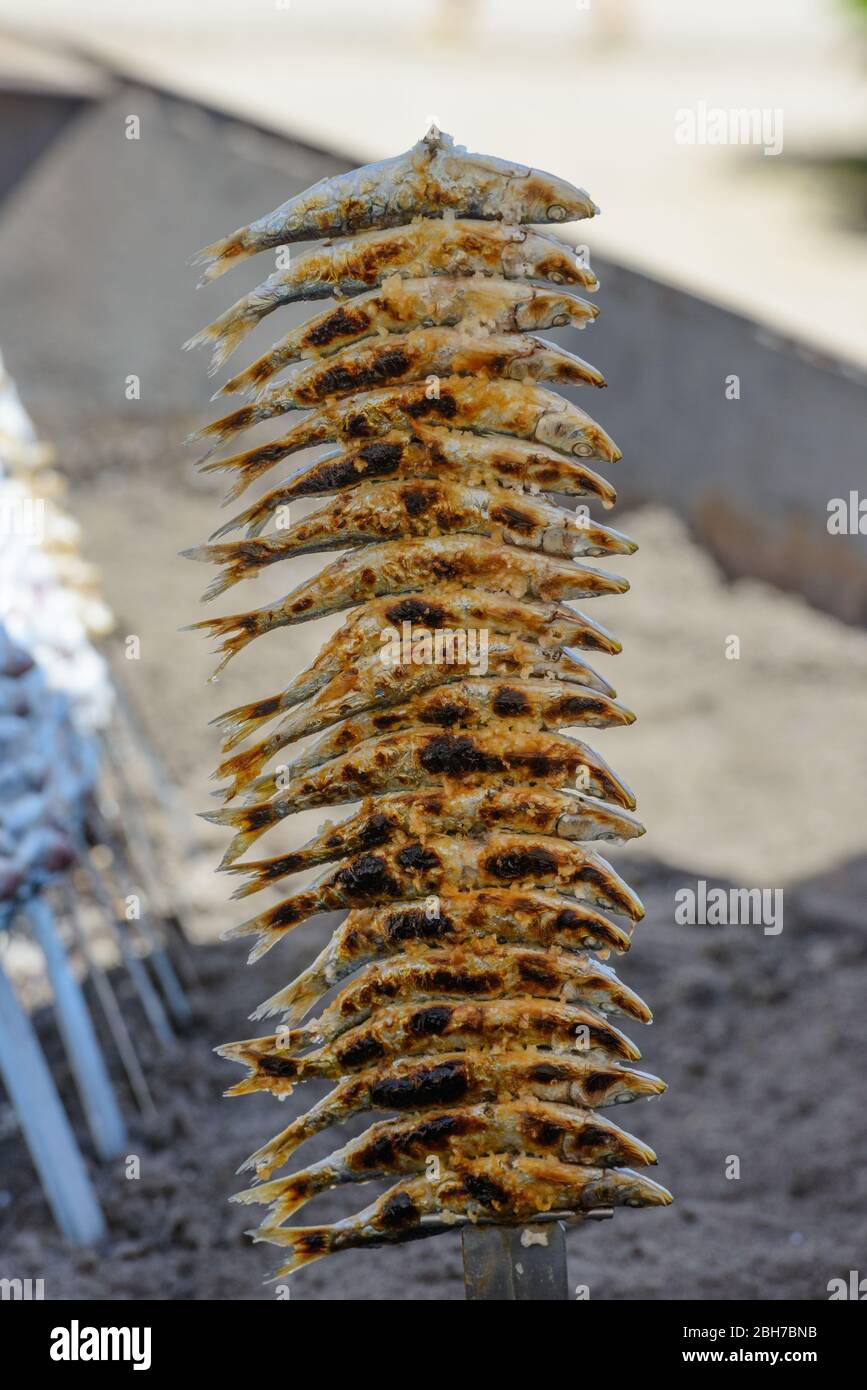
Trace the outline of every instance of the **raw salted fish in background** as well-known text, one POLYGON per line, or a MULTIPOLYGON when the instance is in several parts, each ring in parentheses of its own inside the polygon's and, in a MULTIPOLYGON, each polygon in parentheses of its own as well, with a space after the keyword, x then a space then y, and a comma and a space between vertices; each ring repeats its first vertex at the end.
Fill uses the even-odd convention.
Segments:
POLYGON ((615 490, 587 461, 616 462, 621 452, 602 426, 550 386, 605 386, 603 373, 534 333, 593 321, 598 312, 574 292, 597 289, 593 272, 543 225, 593 216, 589 195, 549 174, 464 151, 435 129, 407 154, 323 182, 199 253, 205 283, 260 250, 321 237, 189 341, 213 346, 215 371, 260 319, 297 300, 335 299, 219 388, 250 401, 198 431, 214 453, 248 429, 291 411, 306 412, 280 436, 204 465, 232 476, 232 498, 296 450, 333 446, 268 490, 187 557, 220 566, 207 598, 288 558, 323 551, 345 552, 274 604, 195 624, 221 641, 222 665, 258 635, 334 613, 348 615, 313 663, 283 689, 217 716, 224 743, 216 775, 230 804, 205 816, 235 832, 220 867, 244 878, 236 898, 279 883, 286 896, 226 934, 253 938, 252 962, 317 913, 346 907, 350 913, 309 967, 263 1002, 252 1018, 283 1017, 277 1032, 217 1049, 249 1071, 228 1093, 284 1095, 309 1079, 329 1079, 335 1088, 244 1163, 260 1181, 235 1199, 271 1208, 255 1237, 289 1248, 280 1275, 342 1249, 412 1240, 471 1223, 524 1224, 557 1215, 575 1221, 603 1208, 667 1206, 669 1192, 634 1169, 657 1161, 649 1146, 596 1113, 599 1107, 660 1095, 665 1083, 632 1067, 641 1053, 610 1016, 648 1024, 652 1011, 605 959, 628 950, 644 910, 638 897, 591 843, 628 841, 644 833, 633 793, 615 770, 569 729, 628 726, 635 717, 580 652, 617 653, 618 639, 569 603, 626 592, 628 581, 583 561, 636 550, 629 538, 563 503, 581 497, 613 505, 615 490), (283 1223, 318 1192, 375 1178, 398 1183, 358 1215, 327 1227, 287 1228, 283 1223), (315 1133, 368 1110, 385 1114, 357 1139, 282 1179, 271 1175, 315 1133), (345 807, 312 838, 257 860, 241 860, 257 839, 307 807, 345 807), (280 510, 300 496, 322 499, 319 509, 284 526, 280 510), (316 881, 286 892, 283 879, 325 865, 316 881), (472 670, 469 633, 485 635, 485 661, 472 670), (435 1182, 419 1175, 433 1153, 444 1165, 435 1182))

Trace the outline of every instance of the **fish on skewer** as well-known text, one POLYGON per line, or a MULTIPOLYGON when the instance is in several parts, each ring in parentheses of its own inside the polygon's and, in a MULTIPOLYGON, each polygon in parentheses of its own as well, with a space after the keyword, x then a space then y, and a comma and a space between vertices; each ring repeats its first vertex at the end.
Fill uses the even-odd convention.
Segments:
POLYGON ((351 1118, 370 1111, 423 1114, 426 1110, 448 1106, 501 1103, 529 1097, 545 1103, 593 1109, 655 1098, 667 1089, 661 1079, 618 1063, 589 1062, 567 1054, 554 1055, 531 1048, 511 1052, 467 1051, 430 1057, 399 1059, 371 1068, 346 1079, 243 1162, 238 1172, 254 1170, 258 1181, 267 1181, 304 1142, 334 1125, 342 1126, 351 1118))
POLYGON ((654 1165, 657 1157, 651 1148, 606 1117, 564 1106, 527 1099, 501 1103, 457 1107, 403 1119, 381 1121, 327 1157, 284 1178, 248 1188, 234 1195, 232 1201, 246 1205, 259 1204, 271 1207, 261 1227, 278 1228, 303 1205, 332 1187, 426 1172, 433 1156, 449 1169, 453 1163, 496 1154, 524 1154, 582 1166, 614 1168, 654 1165))
POLYGON ((520 728, 554 730, 579 726, 599 728, 621 727, 634 723, 635 716, 626 707, 599 692, 551 679, 510 680, 506 679, 464 680, 458 683, 434 687, 398 703, 382 707, 375 705, 368 711, 343 720, 325 721, 331 724, 317 741, 273 772, 260 771, 279 750, 321 728, 318 717, 311 722, 303 709, 280 724, 270 737, 233 756, 229 765, 234 780, 226 795, 229 800, 243 791, 247 801, 260 801, 272 795, 290 777, 297 777, 381 734, 423 724, 449 730, 499 725, 505 729, 520 728))
POLYGON ((276 562, 322 551, 343 551, 383 542, 461 534, 480 535, 501 543, 565 558, 631 555, 638 546, 619 531, 545 501, 520 497, 505 488, 467 488, 455 483, 420 480, 369 484, 333 499, 310 515, 267 536, 194 547, 181 552, 186 559, 225 566, 205 593, 208 600, 276 562))
POLYGON ((541 491, 597 499, 608 509, 616 500, 615 490, 598 474, 574 460, 546 448, 504 436, 475 434, 467 430, 428 427, 416 428, 420 437, 410 437, 398 431, 360 447, 332 450, 303 467, 212 533, 211 542, 242 527, 250 538, 261 533, 278 510, 301 498, 341 493, 380 481, 412 482, 429 479, 461 486, 507 487, 522 503, 541 491))
POLYGON ((260 955, 290 929, 319 912, 405 898, 423 898, 445 892, 497 886, 535 887, 559 891, 639 921, 645 912, 639 899, 603 857, 572 842, 539 835, 523 835, 497 830, 481 840, 434 836, 408 842, 394 850, 367 851, 346 861, 340 868, 326 871, 313 885, 246 921, 228 928, 226 938, 258 936, 260 955))
MULTIPOLYGON (((255 480, 288 455, 319 444, 336 443, 348 444, 379 439, 397 430, 424 438, 423 427, 430 425, 461 429, 480 435, 512 436, 578 459, 617 462, 621 456, 619 448, 595 420, 576 405, 542 386, 504 380, 450 376, 436 379, 436 383, 412 382, 329 399, 297 421, 285 434, 246 451, 199 463, 204 472, 231 472, 236 476, 225 500, 237 497, 255 480)), ((204 459, 232 436, 232 415, 208 426, 208 436, 214 440, 204 459)))
POLYGON ((302 1018, 325 993, 368 964, 409 956, 416 958, 436 947, 484 952, 506 945, 582 954, 592 950, 596 961, 608 956, 611 950, 622 953, 629 948, 633 922, 626 931, 585 903, 552 893, 499 888, 470 891, 370 908, 352 910, 313 963, 251 1016, 258 1019, 283 1009, 291 1022, 302 1018))
POLYGON ((388 542, 345 554, 285 596, 261 609, 193 623, 188 630, 203 630, 223 639, 220 651, 233 655, 256 637, 282 626, 309 621, 359 605, 379 596, 409 594, 440 581, 546 603, 628 592, 628 581, 609 572, 476 537, 461 535, 388 542))
MULTIPOLYGON (((397 632, 412 662, 430 663, 435 651, 435 634, 440 632, 444 651, 458 652, 457 636, 450 649, 445 643, 449 633, 462 634, 465 648, 472 655, 471 637, 478 647, 478 634, 525 639, 554 661, 575 648, 613 655, 621 651, 621 644, 609 631, 584 614, 556 603, 537 602, 447 582, 397 596, 387 595, 364 601, 350 613, 341 627, 325 642, 315 660, 280 693, 232 709, 214 720, 224 734, 224 748, 232 747, 261 723, 309 698, 343 675, 350 684, 356 682, 352 665, 374 656, 380 665, 384 631, 397 632)), ((227 638, 220 649, 225 653, 218 671, 257 634, 241 623, 238 635, 227 638)), ((282 626, 278 617, 273 626, 282 626)))
POLYGON ((663 1186, 629 1168, 604 1169, 560 1163, 552 1159, 515 1155, 495 1155, 455 1163, 455 1169, 433 1182, 424 1177, 400 1181, 360 1213, 329 1226, 298 1228, 264 1226, 250 1233, 255 1241, 264 1241, 287 1248, 291 1252, 272 1277, 280 1278, 313 1261, 341 1250, 404 1242, 474 1224, 527 1225, 543 1219, 559 1219, 617 1205, 639 1207, 670 1205, 672 1196, 663 1186))
POLYGON ((404 792, 366 799, 357 812, 338 824, 330 822, 302 848, 267 860, 223 866, 227 872, 248 875, 250 880, 234 892, 234 898, 244 898, 289 875, 364 852, 401 845, 426 834, 481 836, 495 829, 560 837, 567 840, 623 842, 645 833, 643 824, 625 811, 572 792, 536 787, 450 787, 448 792, 404 792))
POLYGON ((222 1058, 248 1066, 248 1076, 225 1092, 232 1096, 262 1091, 290 1094, 296 1083, 316 1078, 335 1079, 393 1058, 460 1050, 513 1051, 515 1047, 545 1047, 553 1055, 579 1053, 586 1059, 633 1062, 640 1059, 640 1050, 620 1030, 591 1006, 525 997, 516 999, 398 1004, 381 1010, 328 1045, 300 1057, 287 1056, 281 1048, 282 1033, 220 1045, 216 1050, 222 1058))
POLYGON ((575 295, 536 284, 479 277, 432 277, 415 280, 393 276, 380 286, 335 305, 296 326, 255 361, 224 384, 214 395, 258 393, 275 374, 296 362, 327 358, 352 345, 388 334, 403 334, 422 327, 467 325, 481 327, 493 333, 521 333, 568 326, 579 330, 599 316, 598 307, 575 295))
POLYGON ((300 1021, 311 1006, 310 1001, 283 989, 264 1002, 251 1016, 255 1021, 281 1014, 288 1030, 281 1035, 281 1049, 288 1055, 330 1042, 386 1005, 446 998, 498 998, 527 996, 590 1004, 602 1014, 623 1015, 649 1024, 653 1017, 643 1000, 621 982, 609 967, 585 953, 505 946, 489 937, 454 948, 427 950, 423 948, 365 967, 358 976, 343 986, 335 1000, 318 1017, 301 1026, 300 1021))
MULTIPOLYGON (((611 695, 611 685, 593 669, 570 652, 554 657, 542 653, 536 645, 512 637, 486 644, 481 655, 460 647, 453 641, 448 647, 443 636, 444 663, 415 664, 410 660, 382 662, 382 652, 363 658, 342 675, 335 676, 300 709, 292 705, 292 710, 268 738, 223 760, 213 775, 216 781, 231 776, 241 790, 265 761, 304 727, 310 733, 373 708, 383 710, 409 700, 425 691, 466 682, 470 667, 478 679, 544 680, 554 691, 559 683, 611 695)), ((232 729, 223 746, 226 752, 268 716, 262 717, 260 701, 257 720, 239 734, 234 711, 222 717, 232 729)))
POLYGON ((559 223, 591 217, 598 211, 586 191, 552 174, 491 156, 472 153, 454 143, 452 136, 433 128, 404 154, 321 180, 304 192, 293 196, 272 212, 198 252, 192 263, 206 265, 200 284, 217 278, 238 261, 264 250, 291 243, 359 232, 371 227, 386 228, 403 225, 419 218, 467 217, 516 223, 559 223))
POLYGON ((429 726, 420 726, 393 734, 382 735, 300 777, 289 780, 269 802, 201 813, 204 820, 233 828, 235 833, 222 862, 232 864, 269 828, 301 810, 356 801, 370 795, 466 783, 477 786, 507 785, 574 786, 576 777, 590 795, 633 811, 636 803, 633 793, 601 756, 584 743, 567 735, 482 728, 454 734, 429 726))
POLYGON ((417 222, 392 230, 374 229, 350 238, 331 241, 293 256, 288 267, 274 271, 268 278, 185 343, 185 348, 213 344, 211 371, 220 368, 257 324, 282 305, 331 297, 341 299, 364 293, 395 275, 412 280, 437 276, 482 276, 521 281, 536 280, 593 291, 599 286, 596 276, 577 253, 554 235, 527 227, 465 219, 447 219, 440 222, 417 222))
POLYGON ((462 326, 424 328, 347 347, 332 357, 302 365, 288 379, 265 389, 255 402, 241 407, 190 435, 190 442, 216 435, 220 440, 292 411, 315 408, 327 400, 377 388, 437 377, 472 376, 481 378, 605 387, 607 381, 599 370, 567 350, 530 334, 497 334, 462 326))

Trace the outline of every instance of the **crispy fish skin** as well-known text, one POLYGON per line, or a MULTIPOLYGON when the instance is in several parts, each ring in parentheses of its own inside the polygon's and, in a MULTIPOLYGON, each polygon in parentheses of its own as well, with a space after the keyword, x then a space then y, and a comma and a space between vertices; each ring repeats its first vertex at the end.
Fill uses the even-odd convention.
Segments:
POLYGON ((346 861, 340 868, 326 871, 311 887, 226 930, 226 939, 250 936, 260 937, 260 952, 267 949, 287 931, 319 912, 415 897, 424 898, 444 892, 508 885, 559 891, 638 920, 645 914, 640 900, 604 858, 591 850, 553 837, 496 831, 479 840, 427 835, 392 850, 367 851, 346 861))
POLYGON ((288 875, 356 854, 403 844, 424 834, 467 835, 477 837, 495 829, 562 837, 566 840, 624 842, 646 833, 642 823, 624 811, 571 792, 529 787, 450 788, 447 796, 440 792, 403 792, 365 800, 358 812, 338 824, 329 823, 301 849, 266 860, 225 866, 229 873, 249 875, 249 881, 235 891, 234 898, 244 898, 288 875))
POLYGON ((247 1205, 259 1204, 271 1207, 263 1227, 278 1227, 303 1205, 331 1187, 424 1172, 433 1156, 449 1168, 453 1162, 506 1153, 552 1158, 561 1163, 610 1168, 643 1166, 657 1163, 654 1150, 610 1120, 587 1111, 531 1100, 451 1108, 412 1118, 381 1121, 327 1157, 292 1175, 236 1193, 231 1200, 247 1205))
POLYGON ((474 277, 405 279, 395 276, 376 288, 353 298, 349 303, 342 301, 290 330, 277 344, 222 386, 216 395, 259 393, 273 375, 295 362, 328 358, 350 346, 384 334, 402 334, 421 327, 467 325, 482 327, 493 333, 520 333, 566 326, 580 329, 598 317, 598 308, 575 295, 517 281, 474 277))
POLYGON ((331 450, 284 481, 212 533, 211 542, 244 527, 248 537, 259 536, 277 510, 298 499, 357 490, 368 484, 387 481, 406 482, 428 479, 469 487, 476 486, 508 488, 519 506, 540 491, 596 498, 608 509, 616 500, 616 491, 598 473, 554 451, 502 436, 482 436, 469 431, 426 427, 423 440, 397 432, 357 448, 331 450))
POLYGON ((482 729, 450 734, 428 725, 374 738, 304 776, 291 780, 270 802, 201 813, 211 823, 233 827, 237 832, 221 862, 234 863, 265 830, 300 810, 355 801, 369 795, 463 783, 474 785, 561 785, 580 775, 584 791, 632 811, 636 804, 633 793, 596 752, 578 740, 562 734, 482 729))
POLYGON ((330 399, 304 416, 283 435, 246 451, 201 463, 204 472, 230 472, 236 475, 226 500, 239 496, 251 483, 288 455, 324 442, 348 444, 378 439, 399 429, 411 436, 427 425, 462 429, 481 435, 513 436, 579 459, 615 462, 622 457, 619 448, 596 421, 573 403, 542 386, 506 380, 450 376, 431 382, 413 382, 330 399))
POLYGON ((620 576, 574 562, 562 561, 484 538, 461 535, 414 539, 368 546, 340 557, 281 599, 254 611, 193 623, 188 630, 204 630, 223 640, 220 650, 227 655, 222 664, 254 638, 282 626, 308 621, 357 606, 381 596, 417 593, 439 581, 545 603, 628 592, 629 582, 620 576))
MULTIPOLYGON (((247 785, 270 757, 294 738, 302 738, 301 728, 309 734, 376 707, 381 710, 400 704, 426 691, 453 686, 467 680, 469 667, 478 664, 470 659, 443 665, 421 665, 408 661, 384 665, 379 654, 362 659, 319 689, 301 709, 291 705, 293 711, 263 740, 223 760, 213 775, 215 780, 234 779, 225 797, 230 800, 247 785)), ((543 680, 555 689, 555 682, 612 695, 611 686, 594 669, 568 652, 556 657, 543 654, 537 646, 511 637, 492 642, 486 649, 484 679, 543 680)), ((250 731, 235 710, 221 717, 230 732, 223 746, 226 752, 250 731)), ((260 701, 258 722, 262 722, 260 701)))
POLYGON ((591 1005, 603 1014, 616 1014, 650 1023, 653 1017, 644 1001, 620 981, 609 967, 585 953, 503 945, 491 938, 481 938, 464 946, 418 950, 366 966, 358 976, 343 986, 335 1000, 318 1017, 301 1026, 298 1021, 316 1003, 300 997, 291 985, 266 1000, 251 1017, 256 1020, 282 1014, 284 1023, 297 1025, 281 1037, 281 1049, 288 1055, 330 1042, 386 1005, 444 998, 499 998, 529 996, 591 1005))
POLYGON ((236 262, 264 250, 294 242, 404 225, 416 218, 468 217, 523 223, 560 223, 592 217, 598 210, 585 191, 554 175, 490 156, 470 153, 455 144, 451 136, 432 127, 423 139, 401 155, 321 180, 268 214, 197 253, 193 263, 207 265, 200 284, 219 277, 236 262))
POLYGON ((506 488, 468 488, 459 484, 427 480, 408 482, 386 482, 364 485, 350 493, 332 499, 314 513, 267 536, 199 546, 180 552, 186 559, 225 566, 204 595, 209 600, 274 563, 311 553, 341 551, 410 538, 439 537, 458 533, 483 536, 501 543, 565 558, 631 555, 638 546, 619 531, 546 501, 520 497, 506 488))
POLYGON ((191 436, 191 441, 216 436, 222 441, 255 425, 293 411, 314 408, 333 397, 440 376, 474 376, 536 383, 545 381, 563 385, 588 385, 603 389, 607 384, 600 370, 563 348, 533 335, 491 333, 464 327, 428 327, 347 347, 330 358, 302 365, 287 380, 265 389, 258 399, 207 425, 191 436))
POLYGON ((288 268, 278 270, 183 345, 187 348, 213 343, 212 371, 222 365, 259 322, 282 305, 330 297, 341 298, 360 294, 394 276, 415 279, 436 276, 483 276, 522 281, 542 280, 555 285, 573 286, 592 291, 599 286, 595 275, 567 244, 548 233, 503 223, 493 224, 470 219, 456 219, 437 222, 417 222, 392 230, 374 230, 312 248, 293 257, 288 268))
MULTIPOLYGON (((572 648, 613 655, 623 650, 618 640, 604 627, 582 613, 562 605, 515 598, 502 593, 446 582, 396 596, 387 595, 365 601, 356 607, 336 633, 325 642, 314 662, 279 694, 229 711, 214 721, 235 744, 258 724, 309 698, 352 663, 382 651, 382 633, 385 628, 397 629, 413 649, 415 643, 431 643, 433 632, 445 630, 484 631, 496 637, 513 635, 535 643, 543 654, 556 658, 572 648)), ((218 671, 257 634, 256 623, 231 619, 208 620, 203 626, 225 638, 219 649, 223 654, 218 671), (226 635, 234 627, 240 630, 233 636, 226 635)), ((283 625, 278 613, 271 609, 264 632, 283 625)))
POLYGON ((552 730, 577 726, 601 728, 625 726, 635 721, 632 712, 602 693, 554 679, 467 679, 427 689, 391 705, 370 699, 368 711, 340 720, 335 711, 310 716, 304 709, 282 722, 269 738, 232 758, 230 767, 237 779, 229 791, 230 798, 243 789, 249 800, 261 800, 273 794, 288 776, 296 777, 378 735, 414 725, 433 725, 450 730, 500 724, 504 727, 552 730), (280 771, 258 775, 272 756, 295 741, 325 728, 326 732, 280 771))
POLYGON ((256 1239, 289 1248, 290 1255, 273 1276, 281 1278, 316 1259, 341 1250, 402 1242, 481 1222, 511 1225, 531 1224, 554 1213, 579 1215, 597 1208, 618 1205, 637 1207, 670 1205, 672 1196, 662 1185, 628 1168, 603 1169, 560 1163, 553 1159, 514 1155, 496 1155, 454 1162, 454 1170, 443 1174, 437 1183, 423 1177, 401 1181, 359 1214, 329 1226, 294 1228, 264 1226, 250 1233, 256 1239))
POLYGON ((220 1056, 249 1067, 249 1075, 225 1093, 232 1096, 266 1090, 275 1094, 290 1093, 297 1082, 315 1078, 339 1078, 395 1057, 461 1050, 510 1051, 519 1046, 549 1048, 552 1054, 579 1053, 584 1059, 639 1061, 641 1051, 618 1029, 593 1008, 557 1001, 522 998, 486 1001, 403 1004, 381 1009, 369 1020, 351 1029, 334 1042, 302 1057, 289 1057, 282 1052, 282 1033, 225 1044, 215 1049, 220 1056))
POLYGON ((315 961, 285 988, 260 1007, 252 1017, 264 1018, 283 1008, 290 1022, 302 1018, 324 994, 363 966, 402 956, 418 956, 437 947, 485 951, 503 944, 582 954, 591 949, 599 960, 613 950, 622 953, 630 947, 630 934, 584 903, 551 893, 497 889, 472 891, 431 898, 422 905, 417 899, 370 908, 352 910, 315 961))
POLYGON ((237 1171, 255 1171, 257 1180, 266 1181, 304 1142, 333 1125, 341 1125, 354 1116, 372 1111, 423 1114, 426 1110, 448 1106, 499 1103, 525 1097, 548 1103, 591 1109, 658 1097, 667 1085, 657 1077, 620 1064, 593 1063, 563 1054, 556 1056, 530 1048, 511 1052, 459 1052, 431 1057, 400 1059, 364 1071, 342 1081, 311 1108, 250 1156, 237 1171))

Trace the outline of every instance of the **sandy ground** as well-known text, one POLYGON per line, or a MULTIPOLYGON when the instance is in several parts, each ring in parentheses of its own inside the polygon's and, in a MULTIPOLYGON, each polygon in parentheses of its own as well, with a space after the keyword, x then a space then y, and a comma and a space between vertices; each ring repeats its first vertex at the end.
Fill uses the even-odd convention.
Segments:
MULTIPOLYGON (((867 883, 856 747, 867 638, 753 583, 724 584, 670 515, 650 510, 619 519, 644 547, 629 564, 634 594, 594 608, 625 640, 625 652, 605 667, 642 718, 630 731, 613 733, 604 750, 635 786, 652 834, 616 858, 647 903, 648 915, 620 972, 655 1007, 656 1023, 639 1041, 647 1065, 671 1084, 661 1101, 617 1111, 617 1119, 658 1148, 660 1177, 678 1198, 666 1212, 619 1212, 613 1222, 569 1233, 570 1283, 589 1283, 592 1298, 824 1298, 828 1280, 860 1264, 864 1244, 855 1219, 867 1192, 861 1159, 867 1126, 853 1071, 862 1044, 867 955, 862 902, 867 883), (690 928, 674 925, 674 893, 717 874, 738 885, 785 886, 784 930, 774 937, 755 927, 690 928), (836 735, 830 750, 817 739, 829 687, 835 690, 836 735), (722 643, 733 632, 741 637, 741 661, 726 661, 722 643), (724 1176, 731 1155, 740 1158, 740 1180, 724 1176)), ((269 1249, 250 1249, 243 1235, 251 1214, 226 1204, 239 1162, 314 1097, 311 1088, 279 1107, 270 1097, 222 1100, 219 1092, 236 1073, 211 1054, 214 1043, 248 1033, 247 1013, 319 949, 328 924, 320 919, 249 971, 233 946, 202 946, 198 1025, 169 1059, 151 1059, 161 1116, 154 1129, 135 1131, 130 1149, 142 1158, 142 1178, 129 1182, 121 1170, 94 1170, 112 1231, 105 1249, 80 1254, 65 1250, 52 1227, 8 1112, 2 1112, 0 1241, 10 1273, 47 1279, 47 1297, 274 1298, 274 1288, 260 1283, 275 1263, 269 1249)), ((119 621, 117 650, 128 633, 141 637, 141 660, 126 667, 130 686, 190 810, 205 806, 216 744, 207 723, 222 708, 277 688, 321 640, 312 625, 257 642, 211 686, 206 643, 175 628, 196 615, 205 570, 171 556, 212 527, 217 494, 192 481, 177 440, 184 430, 177 421, 167 433, 144 431, 126 455, 122 428, 98 427, 104 453, 114 447, 116 466, 95 467, 86 432, 62 447, 90 554, 102 564, 119 621)), ((292 1281, 293 1299, 446 1299, 462 1297, 458 1238, 448 1237, 401 1249, 355 1253, 314 1265, 292 1281)), ((198 845, 183 866, 196 936, 209 939, 237 916, 222 880, 210 873, 224 836, 190 817, 198 845)), ((328 1219, 363 1205, 360 1192, 318 1200, 309 1220, 328 1219)), ((317 1157, 348 1137, 343 1131, 319 1137, 300 1157, 317 1157)), ((247 585, 241 601, 256 604, 277 591, 276 582, 247 585)), ((50 1022, 42 1020, 49 1048, 57 1050, 50 1022)))

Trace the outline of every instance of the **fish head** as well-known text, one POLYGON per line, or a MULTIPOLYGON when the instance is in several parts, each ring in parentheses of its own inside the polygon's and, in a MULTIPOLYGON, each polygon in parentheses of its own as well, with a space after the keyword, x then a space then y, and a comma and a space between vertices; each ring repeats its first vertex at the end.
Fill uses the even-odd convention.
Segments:
POLYGON ((643 1166, 656 1163, 656 1155, 649 1146, 610 1120, 594 1113, 565 1140, 564 1147, 565 1160, 579 1163, 597 1165, 605 1169, 633 1164, 643 1166))
POLYGON ((526 300, 518 305, 516 311, 516 324, 521 331, 531 331, 565 326, 581 327, 598 317, 599 311, 597 307, 574 295, 548 290, 541 290, 531 294, 526 300))
POLYGON ((590 218, 600 212, 586 191, 564 179, 541 171, 531 170, 526 181, 521 188, 521 202, 525 210, 524 220, 531 223, 562 223, 590 218))
POLYGON ((599 1176, 585 1187, 586 1204, 591 1207, 600 1206, 628 1206, 635 1207, 668 1206, 673 1200, 671 1193, 659 1183, 629 1168, 600 1170, 599 1176))
POLYGON ((537 441, 566 454, 580 458, 595 459, 613 462, 620 459, 621 453, 616 444, 596 422, 577 410, 568 408, 558 411, 554 410, 548 411, 542 415, 537 425, 534 436, 537 441))
POLYGON ((528 231, 519 239, 509 242, 503 247, 501 255, 504 274, 510 279, 532 279, 543 280, 556 285, 579 286, 591 291, 598 287, 598 279, 586 263, 584 256, 555 237, 540 232, 528 231))

